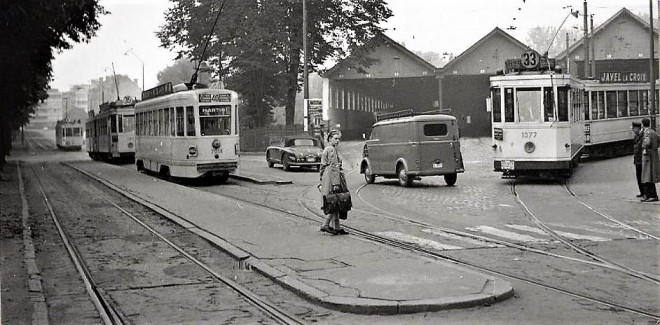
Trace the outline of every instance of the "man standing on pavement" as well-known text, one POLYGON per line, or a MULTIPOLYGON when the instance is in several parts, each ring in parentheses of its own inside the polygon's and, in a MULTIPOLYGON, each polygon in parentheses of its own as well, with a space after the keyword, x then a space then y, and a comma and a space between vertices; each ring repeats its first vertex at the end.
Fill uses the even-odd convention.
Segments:
POLYGON ((636 177, 639 193, 636 197, 640 198, 644 197, 644 186, 641 180, 642 172, 642 149, 643 135, 641 131, 641 122, 632 122, 632 129, 634 134, 633 145, 633 160, 635 167, 636 177))
POLYGON ((658 147, 660 140, 658 135, 654 130, 650 128, 650 119, 645 117, 642 121, 643 130, 642 131, 643 135, 642 148, 642 182, 644 185, 644 195, 641 201, 644 202, 658 202, 658 196, 656 190, 655 183, 660 182, 660 161, 658 153, 658 147))

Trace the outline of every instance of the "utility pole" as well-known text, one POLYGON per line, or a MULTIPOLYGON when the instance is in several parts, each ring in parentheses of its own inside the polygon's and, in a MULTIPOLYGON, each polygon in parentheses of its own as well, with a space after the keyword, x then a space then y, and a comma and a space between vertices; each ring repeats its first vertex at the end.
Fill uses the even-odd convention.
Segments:
POLYGON ((303 110, 304 108, 303 116, 304 114, 304 129, 311 132, 312 130, 309 129, 310 120, 308 103, 309 95, 308 70, 308 44, 307 15, 306 0, 302 0, 303 20, 303 91, 304 99, 303 101, 304 105, 303 110))
POLYGON ((654 52, 654 43, 655 39, 654 35, 653 18, 653 0, 649 0, 649 22, 650 56, 650 74, 649 72, 650 90, 649 99, 650 103, 649 110, 651 114, 651 127, 656 130, 656 108, 655 102, 656 88, 655 86, 656 82, 654 64, 655 57, 654 52))
POLYGON ((584 39, 583 43, 584 51, 584 77, 585 79, 590 77, 589 70, 589 48, 588 17, 587 4, 587 0, 584 0, 583 4, 584 14, 583 12, 584 20, 584 39))
POLYGON ((595 46, 595 40, 594 35, 593 18, 594 14, 590 14, 590 37, 591 47, 590 45, 591 53, 591 75, 592 77, 596 77, 596 67, 595 46))

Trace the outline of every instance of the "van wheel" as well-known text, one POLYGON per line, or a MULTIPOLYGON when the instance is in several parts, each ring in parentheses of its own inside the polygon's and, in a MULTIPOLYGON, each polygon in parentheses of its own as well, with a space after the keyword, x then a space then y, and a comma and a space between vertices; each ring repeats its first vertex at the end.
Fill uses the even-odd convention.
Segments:
POLYGON ((375 181, 375 175, 372 173, 369 165, 367 165, 364 171, 364 175, 366 183, 369 184, 373 184, 375 181))
POLYGON ((444 177, 445 181, 448 186, 452 186, 456 183, 457 179, 457 174, 455 173, 451 173, 453 174, 445 174, 444 177))
POLYGON ((401 187, 408 187, 410 186, 412 182, 412 178, 407 175, 407 173, 406 169, 403 165, 399 165, 397 169, 398 180, 401 187))

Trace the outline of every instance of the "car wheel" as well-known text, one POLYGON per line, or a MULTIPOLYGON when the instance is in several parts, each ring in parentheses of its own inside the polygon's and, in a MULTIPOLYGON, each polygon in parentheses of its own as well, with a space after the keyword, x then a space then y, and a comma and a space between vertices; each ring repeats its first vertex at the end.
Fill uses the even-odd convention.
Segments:
POLYGON ((407 175, 407 172, 405 166, 401 165, 397 168, 397 171, 398 179, 400 186, 404 187, 408 187, 410 186, 412 182, 412 178, 407 175))
POLYGON ((266 156, 267 164, 269 168, 273 168, 274 167, 274 163, 271 159, 270 157, 270 153, 268 152, 266 156))
POLYGON ((291 168, 288 160, 288 156, 284 155, 282 156, 282 160, 283 170, 285 171, 289 171, 291 168))
POLYGON ((375 181, 375 175, 372 173, 369 165, 367 165, 364 171, 364 175, 366 183, 369 184, 373 184, 375 181))
POLYGON ((457 179, 457 174, 455 173, 451 173, 453 174, 448 174, 444 175, 444 177, 445 181, 448 186, 452 186, 456 183, 457 179))

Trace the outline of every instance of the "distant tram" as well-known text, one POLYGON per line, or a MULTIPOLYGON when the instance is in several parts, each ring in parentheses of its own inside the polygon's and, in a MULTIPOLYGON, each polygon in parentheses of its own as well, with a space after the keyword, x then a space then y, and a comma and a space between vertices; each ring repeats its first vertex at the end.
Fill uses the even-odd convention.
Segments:
POLYGON ((505 73, 490 78, 491 88, 488 104, 492 119, 492 154, 495 172, 502 172, 503 177, 514 177, 522 175, 543 176, 570 175, 583 154, 595 155, 605 153, 610 155, 622 150, 630 150, 632 141, 631 121, 649 117, 649 83, 603 83, 593 80, 582 80, 554 70, 554 59, 540 58, 541 67, 526 68, 520 59, 507 60, 505 73))
POLYGON ((128 161, 132 162, 135 156, 135 110, 134 106, 137 101, 128 97, 121 100, 104 103, 99 106, 99 113, 89 112, 89 117, 86 123, 86 149, 93 160, 120 161, 128 161))
POLYGON ((238 166, 239 138, 239 129, 237 109, 238 99, 237 93, 230 90, 210 88, 197 84, 189 87, 185 84, 174 85, 167 83, 143 92, 142 96, 143 100, 135 105, 136 119, 136 134, 137 144, 135 156, 137 169, 156 172, 162 175, 182 178, 217 177, 222 182, 226 181, 230 173, 235 171, 238 166))
POLYGON ((55 133, 56 131, 56 143, 57 147, 61 150, 81 150, 83 143, 83 125, 80 120, 76 120, 64 119, 56 122, 55 133))

